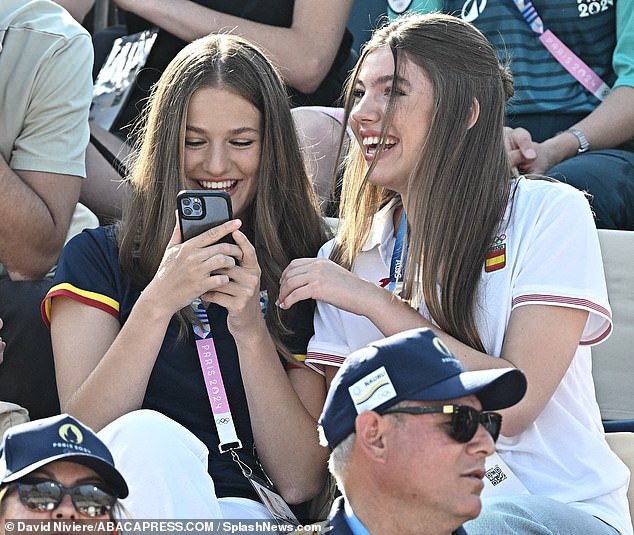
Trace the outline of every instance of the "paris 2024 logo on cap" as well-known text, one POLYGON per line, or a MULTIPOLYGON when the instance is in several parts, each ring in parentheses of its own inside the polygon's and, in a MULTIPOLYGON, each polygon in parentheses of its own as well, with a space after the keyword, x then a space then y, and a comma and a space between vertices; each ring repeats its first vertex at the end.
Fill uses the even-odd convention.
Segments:
POLYGON ((82 431, 75 425, 71 423, 65 423, 59 427, 58 434, 62 441, 63 442, 56 442, 51 445, 55 448, 59 448, 66 452, 79 452, 91 454, 92 450, 80 445, 83 443, 84 439, 82 431))
POLYGON ((58 433, 61 439, 72 444, 81 444, 83 441, 83 435, 81 431, 78 427, 73 424, 64 424, 59 428, 58 433))

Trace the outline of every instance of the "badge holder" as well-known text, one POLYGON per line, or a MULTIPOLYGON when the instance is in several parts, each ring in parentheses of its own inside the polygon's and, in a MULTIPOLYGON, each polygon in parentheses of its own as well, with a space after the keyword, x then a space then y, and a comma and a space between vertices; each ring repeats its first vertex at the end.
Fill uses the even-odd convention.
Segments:
POLYGON ((286 524, 291 524, 298 527, 300 523, 292 511, 289 506, 275 488, 264 472, 263 473, 267 479, 266 481, 255 475, 250 467, 240 459, 236 451, 232 449, 231 452, 232 458, 239 466, 244 476, 250 483, 266 508, 276 521, 286 524))

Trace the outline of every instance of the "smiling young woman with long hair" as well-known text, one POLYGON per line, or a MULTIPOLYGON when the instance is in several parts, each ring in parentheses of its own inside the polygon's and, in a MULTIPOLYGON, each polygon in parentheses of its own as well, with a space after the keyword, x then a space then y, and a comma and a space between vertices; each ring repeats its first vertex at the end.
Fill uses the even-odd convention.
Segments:
POLYGON ((281 273, 292 259, 315 254, 327 235, 300 152, 282 80, 260 49, 239 37, 215 34, 188 45, 167 67, 153 93, 139 137, 138 155, 128 180, 129 198, 120 224, 88 231, 67 245, 43 309, 50 321, 61 407, 98 429, 137 408, 154 409, 178 422, 199 438, 209 450, 208 464, 217 497, 247 500, 255 517, 268 517, 255 491, 241 470, 245 465, 263 479, 262 466, 286 501, 295 504, 308 500, 318 491, 326 473, 326 452, 319 446, 315 423, 326 392, 321 378, 295 360, 294 354, 304 354, 312 329, 313 304, 308 303, 285 312, 266 304, 277 299, 281 273), (192 302, 200 298, 205 305, 204 319, 210 326, 228 399, 241 445, 239 464, 229 450, 222 453, 192 330, 192 302), (183 189, 225 191, 230 196, 235 218, 182 243, 175 216, 177 192, 183 189), (230 234, 234 243, 219 240, 230 234))
POLYGON ((306 298, 316 299, 315 334, 310 343, 306 362, 325 374, 327 383, 350 352, 378 338, 415 327, 431 327, 469 370, 514 366, 523 369, 528 379, 528 394, 516 406, 506 409, 497 451, 532 494, 485 499, 482 515, 465 526, 469 534, 505 533, 512 524, 517 533, 535 532, 525 524, 547 526, 539 533, 632 533, 626 497, 628 471, 605 442, 593 387, 590 348, 611 333, 611 319, 597 234, 586 196, 566 184, 513 175, 503 144, 504 106, 513 91, 511 75, 482 34, 470 24, 448 15, 411 15, 377 30, 365 47, 348 86, 346 110, 355 139, 344 174, 338 236, 322 248, 318 258, 294 260, 283 275, 279 304, 285 309, 306 298))

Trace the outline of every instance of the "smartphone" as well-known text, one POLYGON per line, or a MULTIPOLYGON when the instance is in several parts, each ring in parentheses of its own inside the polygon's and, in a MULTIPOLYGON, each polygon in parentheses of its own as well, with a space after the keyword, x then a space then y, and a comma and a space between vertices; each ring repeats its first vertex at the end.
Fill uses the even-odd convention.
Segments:
MULTIPOLYGON (((182 190, 177 195, 177 209, 181 232, 181 239, 185 241, 223 223, 232 219, 232 208, 230 196, 224 191, 190 190, 182 190)), ((218 241, 234 243, 232 237, 228 235, 218 241)))

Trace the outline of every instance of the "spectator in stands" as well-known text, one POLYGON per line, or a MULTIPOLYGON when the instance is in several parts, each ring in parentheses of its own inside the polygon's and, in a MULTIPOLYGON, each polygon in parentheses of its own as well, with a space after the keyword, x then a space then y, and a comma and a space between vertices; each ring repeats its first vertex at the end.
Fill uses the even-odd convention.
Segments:
POLYGON ((315 254, 327 236, 310 181, 305 171, 281 77, 259 48, 239 37, 226 34, 203 37, 184 48, 164 72, 150 100, 144 130, 138 134, 138 156, 129 181, 131 197, 120 224, 84 232, 67 244, 43 308, 50 323, 62 407, 98 430, 121 415, 143 407, 161 411, 194 433, 209 449, 209 467, 217 494, 246 504, 243 517, 271 518, 238 463, 225 446, 225 436, 216 431, 192 328, 204 321, 211 329, 241 449, 237 452, 241 461, 262 478, 261 467, 267 471, 287 501, 297 504, 314 496, 326 474, 326 451, 319 446, 315 423, 325 399, 325 386, 320 376, 298 363, 293 355, 303 355, 312 332, 313 303, 308 302, 288 312, 267 305, 276 301, 281 273, 292 259, 315 254), (235 219, 182 243, 175 216, 177 191, 184 189, 223 191, 229 194, 235 219), (216 243, 229 234, 236 243, 216 243), (198 303, 198 322, 190 305, 198 303), (218 450, 222 436, 223 454, 218 450))
MULTIPOLYGON (((126 519, 219 519, 236 512, 233 518, 242 519, 241 510, 227 498, 216 499, 213 481, 207 471, 208 450, 202 442, 184 427, 156 411, 138 410, 119 417, 96 434, 71 416, 65 414, 29 422, 21 413, 10 414, 11 423, 0 417, 0 424, 12 423, 4 441, 4 456, 0 456, 0 534, 4 534, 4 519, 40 520, 95 519, 121 518, 126 519), (57 482, 71 489, 76 482, 74 502, 63 494, 56 486, 57 482), (44 510, 36 509, 42 503, 44 510)), ((12 410, 0 403, 0 409, 12 410)))
MULTIPOLYGON (((137 120, 151 88, 169 62, 186 43, 206 34, 232 32, 259 44, 278 67, 288 89, 291 105, 317 105, 334 106, 339 99, 346 76, 353 66, 357 55, 352 46, 352 36, 345 26, 354 0, 328 0, 318 3, 307 0, 271 0, 264 2, 209 0, 182 0, 178 2, 115 0, 116 5, 124 11, 128 32, 133 33, 153 27, 159 27, 159 34, 144 68, 139 75, 130 98, 111 130, 121 138, 117 139, 96 125, 92 127, 93 135, 117 158, 124 161, 128 154, 127 147, 121 147, 121 140, 129 140, 130 126, 137 120)), ((90 206, 97 204, 100 215, 118 217, 122 191, 118 186, 117 175, 112 166, 112 161, 108 161, 96 151, 90 150, 88 164, 89 181, 84 196, 90 206)), ((79 16, 93 4, 95 0, 57 0, 79 16)))
POLYGON ((3 122, 0 131, 0 315, 3 321, 4 361, 0 368, 0 399, 25 406, 35 418, 59 413, 49 334, 39 320, 39 304, 51 285, 45 277, 56 263, 65 240, 85 227, 99 224, 93 214, 77 203, 82 179, 85 175, 85 151, 88 140, 88 114, 92 93, 91 75, 92 51, 89 34, 61 8, 49 0, 4 0, 0 6, 0 113, 3 122))
MULTIPOLYGON (((354 65, 355 55, 352 51, 352 37, 345 27, 352 5, 352 0, 328 0, 319 4, 304 0, 249 3, 245 1, 228 3, 218 0, 184 0, 178 3, 167 4, 154 0, 141 3, 134 0, 115 0, 116 4, 125 11, 128 30, 133 32, 157 25, 161 30, 148 64, 160 72, 183 46, 194 39, 211 33, 228 32, 240 35, 260 45, 278 67, 283 78, 290 90, 293 105, 333 105, 339 99, 345 78, 354 65)), ((134 104, 119 125, 123 125, 138 114, 139 97, 133 97, 134 104)), ((146 92, 151 79, 140 81, 146 92)), ((146 73, 157 80, 157 74, 146 73)))
POLYGON ((516 366, 525 371, 530 387, 523 401, 506 410, 497 451, 531 494, 485 500, 482 514, 466 528, 471 533, 530 532, 536 524, 555 533, 632 534, 627 501, 628 470, 605 442, 592 380, 590 346, 608 337, 612 326, 597 234, 586 196, 568 184, 513 176, 503 141, 504 104, 513 91, 511 72, 500 65, 492 46, 473 25, 449 15, 412 15, 376 31, 366 46, 350 81, 346 105, 356 142, 352 144, 344 175, 338 236, 322 248, 318 258, 294 260, 283 275, 279 303, 283 309, 305 298, 316 299, 315 333, 308 347, 307 364, 324 370, 327 380, 350 352, 374 340, 409 328, 430 327, 469 370, 516 366))
MULTIPOLYGON (((123 477, 115 467, 111 453, 106 446, 91 430, 69 415, 64 414, 12 426, 5 432, 0 449, 0 533, 5 534, 5 519, 15 519, 35 521, 58 520, 72 521, 82 519, 106 520, 115 518, 119 499, 128 496, 128 487, 123 477)), ((45 531, 54 530, 51 523, 45 531)))
POLYGON ((323 437, 332 451, 329 465, 344 496, 334 507, 330 522, 333 534, 378 533, 385 535, 445 535, 466 533, 459 526, 478 515, 485 471, 485 458, 493 453, 502 422, 501 414, 492 411, 512 406, 523 397, 527 382, 521 371, 515 368, 484 370, 466 372, 438 337, 429 328, 403 332, 371 344, 352 353, 333 380, 320 420, 323 437))
POLYGON ((507 106, 507 142, 512 163, 520 172, 546 174, 589 192, 597 228, 634 230, 634 2, 621 0, 599 4, 588 0, 569 2, 562 0, 535 0, 532 5, 544 27, 549 29, 606 83, 609 93, 602 102, 562 66, 540 41, 514 3, 506 0, 490 0, 481 4, 476 2, 466 3, 462 0, 415 0, 411 2, 390 2, 392 17, 403 11, 423 13, 438 10, 457 15, 477 26, 494 46, 502 60, 510 59, 517 93, 507 106))

